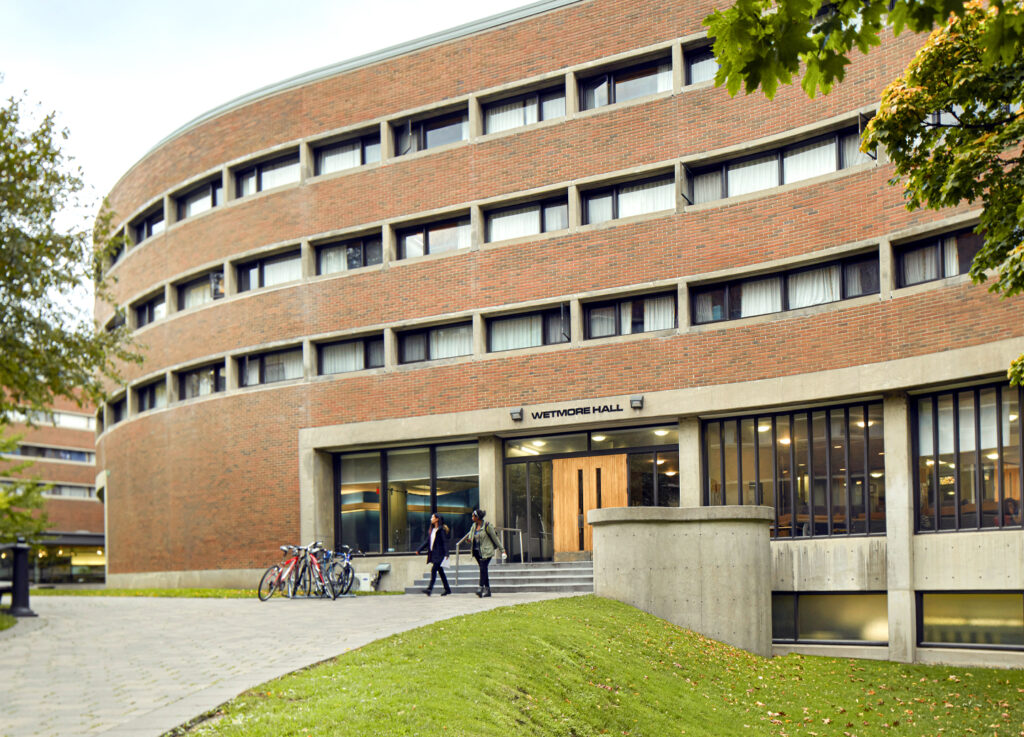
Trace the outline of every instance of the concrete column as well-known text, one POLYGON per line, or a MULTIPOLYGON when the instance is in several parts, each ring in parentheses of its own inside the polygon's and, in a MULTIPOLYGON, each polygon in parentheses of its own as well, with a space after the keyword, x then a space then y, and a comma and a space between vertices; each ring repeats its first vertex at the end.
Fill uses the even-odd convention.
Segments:
POLYGON ((575 185, 571 185, 568 189, 567 195, 568 209, 568 217, 569 231, 572 232, 578 229, 582 224, 582 215, 581 198, 579 188, 575 185))
POLYGON ((225 382, 227 391, 238 389, 240 387, 239 366, 239 357, 233 357, 229 356, 226 358, 225 373, 225 382))
POLYGON ((684 281, 679 284, 677 288, 677 316, 678 332, 681 333, 687 332, 691 326, 691 322, 689 308, 689 283, 684 281))
POLYGON ((166 372, 164 380, 165 386, 165 406, 169 406, 178 399, 177 392, 177 383, 174 379, 174 374, 170 372, 166 372))
POLYGON ((905 393, 893 392, 884 397, 884 419, 886 542, 889 638, 889 659, 898 662, 914 662, 916 647, 916 600, 913 580, 914 564, 913 553, 914 531, 914 516, 910 449, 909 402, 905 393))
POLYGON ((501 527, 508 526, 504 518, 504 504, 503 483, 504 479, 503 446, 501 439, 494 436, 479 437, 478 447, 479 469, 480 507, 486 511, 488 520, 501 527))
POLYGON ((138 407, 138 401, 136 393, 133 387, 130 386, 126 388, 125 401, 125 418, 133 417, 137 413, 138 407))
POLYGON ((398 345, 397 334, 393 328, 385 328, 384 333, 385 368, 392 369, 398 366, 398 345))
POLYGON ((316 254, 315 249, 307 239, 300 242, 300 257, 302 277, 309 278, 317 275, 317 271, 316 254))
POLYGON ((681 213, 689 203, 685 196, 687 184, 686 171, 682 163, 677 161, 674 166, 674 181, 675 213, 681 213))
POLYGON ((482 108, 477 97, 474 95, 468 99, 468 106, 469 140, 472 140, 484 134, 483 125, 482 108))
POLYGON ((222 266, 223 280, 223 286, 224 296, 227 297, 237 294, 237 275, 236 270, 230 261, 226 261, 222 266))
POLYGON ((394 142, 389 122, 385 120, 380 122, 381 158, 382 162, 394 157, 394 142))
POLYGON ((335 532, 333 511, 334 507, 333 496, 334 490, 333 459, 330 453, 316 450, 300 451, 299 466, 300 500, 300 538, 304 543, 316 540, 333 549, 335 532))
POLYGON ((579 110, 578 99, 578 87, 576 77, 574 73, 570 72, 565 75, 565 98, 566 118, 570 118, 575 117, 579 110))
POLYGON ((388 264, 397 260, 397 244, 395 230, 392 224, 385 223, 382 227, 381 231, 382 243, 382 265, 386 268, 388 264))
POLYGON ((581 345, 584 339, 584 331, 583 308, 579 298, 573 298, 570 302, 570 344, 576 346, 581 345))
POLYGON ((476 312, 473 316, 473 356, 484 356, 487 352, 487 334, 486 321, 482 314, 476 312))
POLYGON ((895 286, 895 271, 894 264, 895 260, 891 241, 888 239, 881 239, 879 243, 879 269, 880 299, 889 299, 895 286))
POLYGON ((299 146, 300 184, 305 182, 314 176, 314 159, 311 146, 307 142, 303 142, 299 146))
POLYGON ((481 246, 485 241, 485 218, 482 209, 478 204, 473 204, 470 209, 470 223, 471 237, 470 250, 479 250, 481 246))
POLYGON ((685 73, 683 53, 681 42, 676 41, 672 47, 673 94, 679 94, 685 83, 685 73))
POLYGON ((163 196, 163 210, 165 223, 165 227, 170 226, 177 221, 176 214, 177 216, 176 203, 175 199, 168 194, 163 196))
POLYGON ((309 339, 304 339, 302 343, 303 361, 303 373, 306 380, 317 375, 317 371, 316 348, 309 339))
POLYGON ((225 202, 229 202, 237 199, 236 179, 233 173, 229 168, 225 167, 223 170, 223 176, 224 188, 223 192, 225 202))
POLYGON ((680 507, 702 507, 701 474, 700 420, 696 417, 686 417, 679 420, 678 425, 680 500, 680 507))

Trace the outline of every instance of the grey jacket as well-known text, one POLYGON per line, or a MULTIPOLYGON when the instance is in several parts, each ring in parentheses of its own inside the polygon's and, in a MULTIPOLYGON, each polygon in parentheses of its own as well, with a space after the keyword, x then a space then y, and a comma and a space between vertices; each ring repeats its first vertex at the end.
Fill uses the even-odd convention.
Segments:
POLYGON ((479 553, 480 557, 486 559, 494 557, 496 549, 505 552, 503 547, 492 523, 486 521, 481 529, 474 524, 471 526, 470 531, 471 540, 474 541, 479 553))

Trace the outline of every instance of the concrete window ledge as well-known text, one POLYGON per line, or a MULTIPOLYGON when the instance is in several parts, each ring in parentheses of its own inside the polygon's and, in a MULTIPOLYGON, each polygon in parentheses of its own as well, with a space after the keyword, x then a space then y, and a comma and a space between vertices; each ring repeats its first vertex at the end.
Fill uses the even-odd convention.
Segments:
POLYGON ((718 506, 683 508, 639 507, 597 509, 589 512, 587 521, 593 526, 594 593, 626 603, 686 628, 762 656, 771 656, 771 557, 768 528, 774 519, 774 509, 764 506, 718 506))

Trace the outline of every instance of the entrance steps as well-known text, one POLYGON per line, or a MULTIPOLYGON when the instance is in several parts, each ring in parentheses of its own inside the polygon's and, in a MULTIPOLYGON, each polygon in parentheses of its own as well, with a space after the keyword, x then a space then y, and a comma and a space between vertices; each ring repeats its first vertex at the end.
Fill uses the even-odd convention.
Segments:
MULTIPOLYGON (((564 593, 594 593, 593 566, 591 561, 520 563, 500 563, 494 560, 488 569, 491 593, 549 592, 564 593)), ((459 579, 456 584, 456 565, 452 559, 445 571, 453 593, 475 593, 479 583, 479 570, 475 561, 468 557, 463 559, 457 569, 459 579)), ((430 581, 430 567, 425 565, 425 571, 405 593, 415 594, 423 591, 430 581)), ((433 593, 437 595, 444 590, 439 580, 435 584, 433 593)))

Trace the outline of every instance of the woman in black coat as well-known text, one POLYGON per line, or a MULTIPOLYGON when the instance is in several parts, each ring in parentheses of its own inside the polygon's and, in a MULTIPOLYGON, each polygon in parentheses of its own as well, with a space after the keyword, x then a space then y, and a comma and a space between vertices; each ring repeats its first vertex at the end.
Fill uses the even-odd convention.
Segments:
POLYGON ((442 565, 448 557, 448 549, 446 528, 440 515, 434 513, 431 518, 431 526, 427 538, 419 548, 417 554, 427 551, 429 561, 432 565, 430 583, 423 593, 430 597, 436 579, 439 573, 444 589, 443 597, 449 595, 451 591, 442 565))

